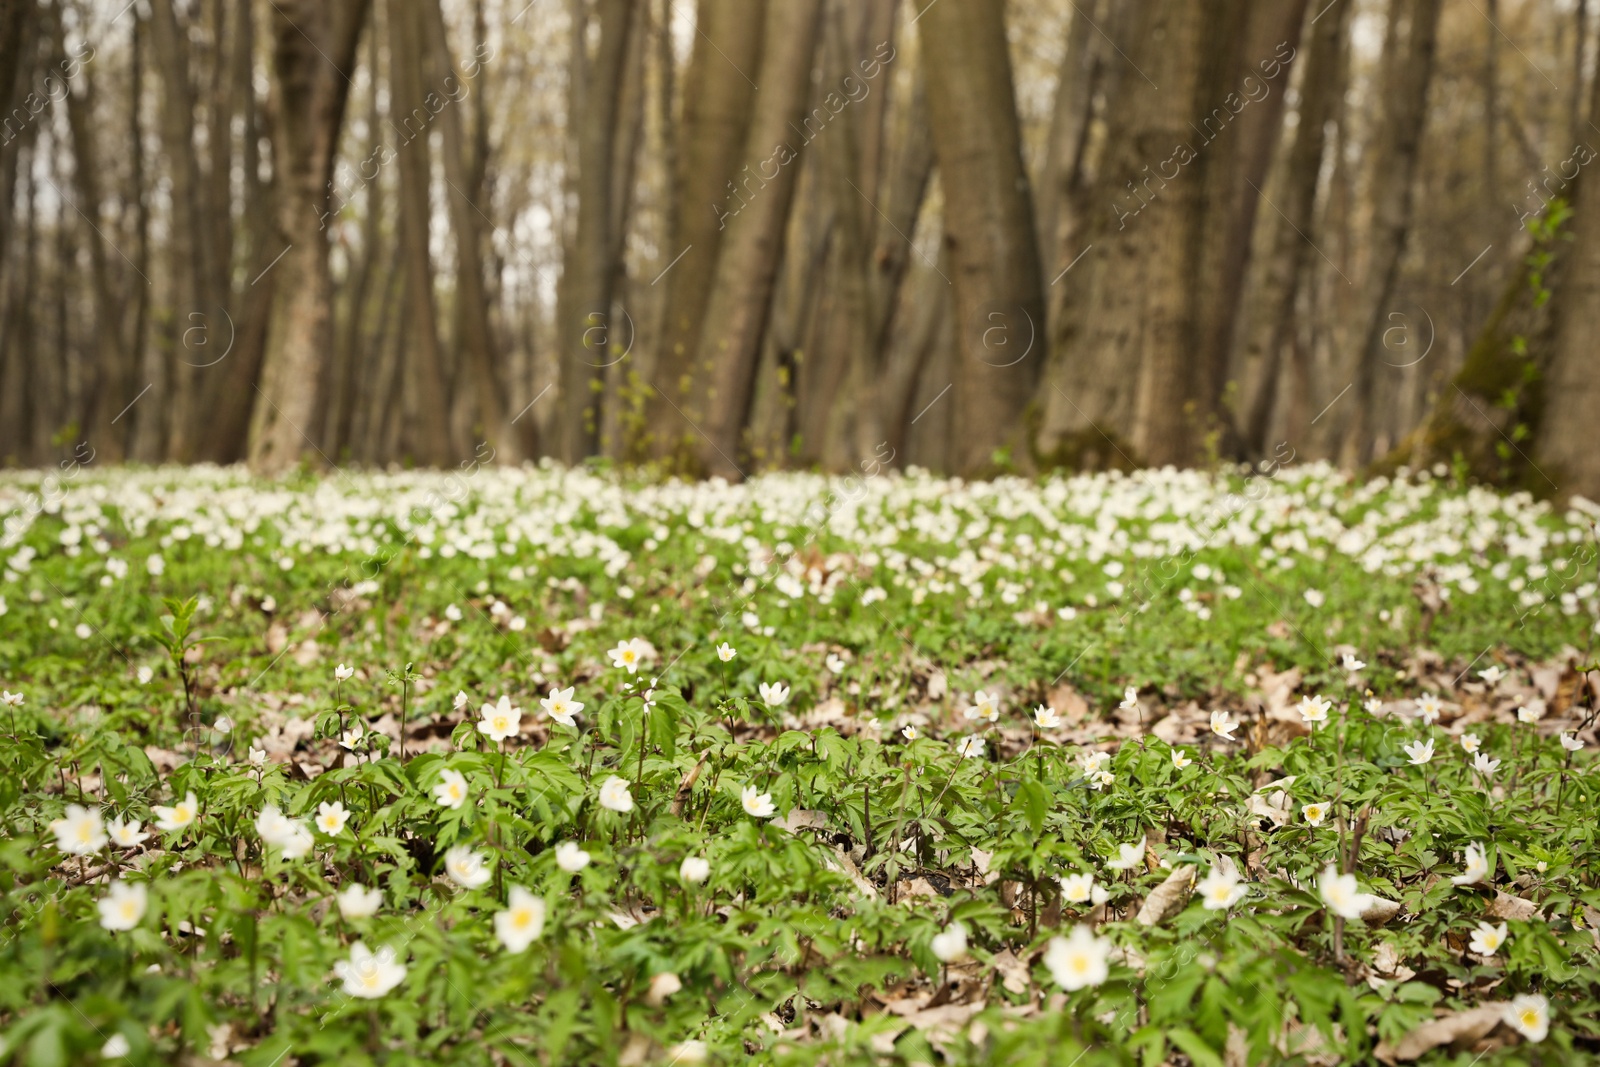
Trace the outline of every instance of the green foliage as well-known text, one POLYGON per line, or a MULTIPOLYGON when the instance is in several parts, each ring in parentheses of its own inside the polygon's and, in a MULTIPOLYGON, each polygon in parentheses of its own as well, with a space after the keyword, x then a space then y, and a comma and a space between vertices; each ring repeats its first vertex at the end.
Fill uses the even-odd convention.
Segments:
POLYGON ((1410 714, 1424 641, 1446 676, 1590 645, 1596 589, 1586 517, 1427 478, 1356 485, 1330 472, 1282 469, 1267 477, 1148 476, 986 486, 968 494, 903 479, 807 483, 798 500, 653 486, 616 496, 611 478, 506 475, 476 496, 403 477, 342 495, 330 480, 266 487, 219 481, 181 516, 150 519, 135 488, 102 509, 91 479, 7 544, 0 680, 26 700, 0 708, 1 1057, 22 1064, 90 1063, 119 1035, 136 1063, 690 1063, 702 1050, 713 1062, 1186 1064, 1366 1062, 1437 1015, 1537 992, 1550 1000, 1551 1034, 1533 1045, 1503 1026, 1476 1063, 1588 1063, 1600 1046, 1594 748, 1566 753, 1548 728, 1498 719, 1484 682, 1441 695, 1474 708, 1474 724, 1424 725, 1410 714), (1175 869, 1241 870, 1246 896, 1224 912, 1191 895, 1153 925, 1134 918, 1175 869), (1053 941, 1083 924, 1111 942, 1105 981, 1066 991, 1047 962, 1053 941), (1262 711, 1260 672, 1271 669, 1334 701, 1327 723, 1311 736, 1262 711), (1323 870, 1353 864, 1362 889, 1402 906, 1394 922, 1333 922, 1318 889, 1323 870), (140 824, 149 841, 70 855, 53 824, 77 805, 140 824), (384 997, 354 998, 334 972, 358 943, 393 948, 406 973, 384 997), (1468 947, 1500 891, 1535 904, 1493 955, 1468 947), (513 954, 496 926, 521 887, 546 907, 542 934, 513 954), (100 907, 116 881, 147 888, 147 910, 130 929, 105 929, 100 907), (1243 718, 1235 743, 1195 727, 1188 704, 1243 718), (503 693, 523 718, 503 742, 478 725, 503 693), (1451 594, 1424 637, 1413 587, 1429 581, 1451 594), (338 897, 357 884, 382 893, 376 915, 346 918, 338 897), (292 857, 262 812, 301 822, 312 846, 292 857), (1453 885, 1475 843, 1486 846, 1491 882, 1453 885), (464 884, 448 857, 459 847, 481 855, 489 878, 464 884), (650 642, 635 673, 613 665, 607 649, 635 637, 650 642), (935 946, 955 922, 966 930, 968 957, 945 964, 935 946), (583 707, 570 727, 541 710, 570 685, 583 707), (977 689, 1001 695, 998 723, 963 716, 977 689), (1456 739, 1469 728, 1501 768, 1480 773, 1456 739), (192 791, 197 817, 170 831, 152 824, 192 791), (1105 899, 1069 900, 1061 878, 1087 872, 1105 899), (1412 765, 1403 746, 1429 736, 1438 746, 1429 764, 1412 765), (1070 722, 1039 730, 1028 717, 1047 701, 1070 722), (1354 675, 1333 654, 1346 648, 1371 661, 1354 675), (632 805, 600 803, 618 778, 632 805), (590 854, 581 870, 561 866, 572 845, 590 854), (440 803, 456 774, 462 803, 440 803))

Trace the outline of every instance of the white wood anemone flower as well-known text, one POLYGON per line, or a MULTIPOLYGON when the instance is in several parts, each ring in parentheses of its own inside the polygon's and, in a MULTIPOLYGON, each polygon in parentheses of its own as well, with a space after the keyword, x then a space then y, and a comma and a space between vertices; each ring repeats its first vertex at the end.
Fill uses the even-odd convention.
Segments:
POLYGON ((148 904, 148 891, 145 883, 131 883, 118 879, 110 884, 107 894, 97 902, 101 926, 108 931, 116 932, 132 930, 142 919, 146 912, 148 904))
POLYGON ((1090 927, 1080 924, 1075 927, 1069 936, 1052 938, 1043 957, 1043 963, 1056 983, 1069 992, 1102 984, 1109 976, 1109 958, 1111 943, 1108 939, 1096 936, 1090 927))
POLYGON ((55 834, 57 846, 64 854, 81 856, 96 853, 106 846, 109 840, 103 818, 99 810, 76 804, 66 805, 63 817, 49 822, 49 829, 55 834))
POLYGON ((497 938, 509 953, 520 954, 542 935, 545 923, 547 910, 545 901, 521 886, 513 886, 509 889, 507 907, 494 916, 494 926, 497 938))
POLYGON ((407 972, 407 966, 398 959, 398 954, 391 946, 385 946, 373 953, 363 942, 357 941, 352 945, 350 959, 334 962, 334 975, 344 982, 344 992, 353 997, 364 999, 378 999, 389 993, 403 981, 407 972))
POLYGON ((165 832, 175 832, 183 830, 195 822, 198 816, 198 799, 192 791, 187 793, 183 800, 171 806, 152 805, 152 812, 156 817, 155 824, 158 829, 165 832))
POLYGON ((466 889, 477 889, 487 884, 491 877, 491 870, 483 855, 464 845, 457 845, 446 851, 444 869, 447 876, 454 883, 466 889))

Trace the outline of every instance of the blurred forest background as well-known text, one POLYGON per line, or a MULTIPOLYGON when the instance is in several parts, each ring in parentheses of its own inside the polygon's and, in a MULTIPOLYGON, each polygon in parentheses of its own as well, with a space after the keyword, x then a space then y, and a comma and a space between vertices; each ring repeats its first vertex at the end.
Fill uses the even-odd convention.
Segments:
POLYGON ((1569 0, 0 0, 0 462, 247 461, 265 473, 312 466, 599 460, 730 479, 775 466, 839 471, 913 464, 954 473, 1323 458, 1370 470, 1441 461, 1544 495, 1600 494, 1595 340, 1600 321, 1600 185, 1586 193, 1600 141, 1600 4, 1569 0))

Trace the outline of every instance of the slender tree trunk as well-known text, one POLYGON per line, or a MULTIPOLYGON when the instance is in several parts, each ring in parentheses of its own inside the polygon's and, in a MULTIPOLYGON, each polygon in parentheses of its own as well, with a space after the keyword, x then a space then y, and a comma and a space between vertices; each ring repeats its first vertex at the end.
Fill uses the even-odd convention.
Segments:
MULTIPOLYGON (((127 123, 130 164, 126 200, 131 205, 133 216, 134 264, 139 275, 149 278, 151 271, 151 247, 142 108, 146 88, 144 72, 147 24, 136 9, 130 9, 130 54, 127 123)), ((131 357, 133 365, 143 382, 137 386, 142 391, 148 384, 155 393, 163 368, 163 358, 148 345, 152 286, 143 283, 133 286, 132 298, 131 357)), ((142 463, 156 463, 164 455, 163 424, 158 407, 139 404, 124 415, 130 422, 129 458, 142 463)))
MULTIPOLYGON (((383 121, 382 96, 375 82, 367 93, 366 139, 361 158, 375 163, 356 170, 354 180, 363 191, 359 253, 353 253, 346 293, 344 314, 330 358, 327 412, 321 437, 330 458, 337 459, 352 446, 351 433, 356 410, 360 405, 376 403, 370 388, 363 397, 363 371, 370 372, 375 364, 369 344, 372 325, 369 314, 374 275, 390 254, 383 237, 386 201, 383 195, 384 171, 375 164, 382 159, 389 130, 383 121)), ((376 30, 367 37, 368 69, 374 73, 381 69, 381 36, 376 30)), ((347 191, 340 189, 341 200, 347 191)))
POLYGON ((329 209, 328 190, 359 38, 370 0, 275 0, 272 26, 276 106, 274 153, 279 236, 287 247, 271 270, 277 275, 250 437, 250 462, 261 473, 279 473, 293 466, 314 447, 307 434, 318 406, 316 392, 319 364, 331 341, 331 288, 325 220, 329 209))
MULTIPOLYGON (((231 347, 225 361, 203 368, 206 421, 206 453, 214 460, 232 462, 244 458, 266 340, 267 322, 272 307, 276 273, 272 260, 284 247, 276 242, 272 192, 260 176, 259 141, 261 122, 254 85, 256 14, 250 0, 237 0, 233 29, 236 39, 231 61, 232 112, 241 129, 238 159, 243 178, 239 226, 227 261, 238 260, 244 284, 223 288, 228 300, 231 347)), ((212 332, 221 342, 223 331, 220 323, 212 332)), ((231 223, 226 210, 223 221, 231 223)))
POLYGON ((731 478, 741 474, 736 458, 749 413, 760 346, 769 314, 774 281, 781 256, 803 142, 794 134, 806 109, 822 0, 791 0, 769 13, 759 83, 765 87, 758 97, 745 144, 745 156, 760 185, 746 185, 747 197, 728 224, 696 359, 711 371, 705 379, 709 413, 698 452, 701 468, 731 478))
MULTIPOLYGON (((121 303, 111 277, 111 239, 105 235, 109 225, 102 216, 101 172, 94 129, 95 81, 88 69, 83 69, 76 80, 81 91, 67 91, 65 98, 74 163, 73 174, 76 207, 90 226, 84 237, 90 251, 90 274, 95 344, 85 371, 87 408, 84 432, 96 451, 97 461, 119 463, 126 455, 124 428, 113 423, 129 399, 127 367, 123 341, 121 303)), ((67 51, 59 10, 50 15, 57 63, 67 63, 67 51)))
POLYGON ((1021 140, 1005 26, 1003 0, 966 0, 959 4, 938 3, 924 8, 918 22, 926 67, 933 142, 945 197, 945 239, 953 272, 957 358, 952 397, 956 430, 954 470, 969 475, 993 470, 996 450, 1021 445, 1020 418, 1031 396, 1047 345, 1035 221, 1021 153, 1021 140))
POLYGON ((1350 467, 1370 459, 1374 384, 1386 351, 1380 342, 1392 308, 1384 303, 1394 292, 1411 221, 1416 168, 1427 113, 1426 104, 1436 50, 1438 21, 1443 0, 1393 0, 1384 52, 1383 111, 1369 184, 1372 201, 1369 266, 1358 286, 1353 352, 1342 362, 1351 369, 1353 387, 1343 417, 1342 463, 1350 467))
MULTIPOLYGON (((500 462, 515 463, 524 458, 521 439, 509 431, 502 393, 494 369, 499 357, 495 347, 483 274, 483 224, 482 169, 474 164, 474 153, 469 151, 464 104, 452 103, 440 113, 449 212, 456 245, 456 285, 455 304, 457 349, 473 386, 481 434, 500 462)), ((455 67, 439 0, 426 0, 424 6, 426 35, 436 42, 433 67, 441 72, 439 80, 448 94, 454 90, 482 95, 486 90, 483 78, 467 79, 455 67)))
POLYGON ((173 317, 178 338, 170 373, 168 458, 185 463, 198 457, 206 413, 201 402, 202 375, 211 358, 210 341, 223 315, 218 281, 223 277, 214 246, 215 224, 208 210, 208 187, 194 133, 197 121, 195 95, 190 79, 192 52, 185 27, 179 20, 171 0, 151 0, 150 36, 163 84, 159 119, 172 200, 171 232, 167 245, 172 274, 177 281, 173 317))
MULTIPOLYGON (((599 39, 594 56, 585 58, 583 69, 573 75, 584 79, 581 114, 570 117, 577 125, 577 218, 561 279, 557 328, 561 379, 558 454, 568 464, 580 463, 598 450, 602 372, 610 358, 610 341, 615 330, 611 318, 615 266, 612 257, 612 185, 618 109, 634 12, 632 0, 596 0, 599 39)), ((579 23, 573 32, 583 34, 587 29, 579 23)))
POLYGON ((684 459, 696 445, 698 435, 693 426, 705 418, 704 398, 695 394, 696 369, 694 361, 730 209, 738 203, 734 181, 738 169, 749 161, 742 158, 750 116, 757 95, 750 78, 761 59, 762 32, 768 6, 751 0, 699 0, 696 37, 682 92, 682 115, 677 129, 679 152, 673 187, 673 225, 665 254, 669 265, 655 284, 666 286, 664 327, 657 342, 642 440, 632 455, 684 459))
POLYGON ((423 35, 426 31, 416 0, 391 0, 386 10, 390 42, 391 83, 395 105, 390 127, 396 131, 402 255, 407 279, 407 303, 410 311, 411 401, 406 408, 414 419, 412 445, 419 460, 431 466, 450 465, 457 451, 451 439, 449 392, 440 344, 432 265, 429 249, 432 214, 430 187, 432 178, 430 136, 441 113, 458 105, 448 98, 443 87, 428 84, 423 73, 423 35))
POLYGON ((36 30, 41 20, 37 10, 38 0, 0 0, 0 265, 4 264, 14 215, 13 204, 18 154, 29 123, 18 115, 31 111, 28 100, 34 68, 36 30))
MULTIPOLYGON (((1214 154, 1205 168, 1196 309, 1195 368, 1192 389, 1196 433, 1215 433, 1230 450, 1237 446, 1222 408, 1234 338, 1239 327, 1243 286, 1248 274, 1258 213, 1275 211, 1261 204, 1263 187, 1283 131, 1284 106, 1298 54, 1306 0, 1282 0, 1238 8, 1239 29, 1208 26, 1210 53, 1222 59, 1208 76, 1207 98, 1217 102, 1207 116, 1214 121, 1233 116, 1204 150, 1214 154)), ((1326 19, 1337 17, 1323 8, 1326 19)))
POLYGON ((656 31, 650 24, 648 4, 639 3, 636 17, 639 21, 630 34, 617 107, 611 182, 608 261, 612 264, 612 303, 618 314, 608 329, 608 351, 600 375, 605 402, 599 413, 599 454, 616 461, 625 457, 625 421, 636 413, 641 397, 629 381, 638 382, 632 357, 640 319, 645 313, 644 293, 636 294, 629 275, 626 248, 637 205, 635 191, 645 130, 647 86, 647 57, 651 37, 656 31))
POLYGON ((1345 33, 1351 4, 1342 1, 1307 32, 1294 140, 1284 156, 1282 179, 1277 185, 1272 210, 1263 217, 1271 237, 1269 254, 1253 268, 1243 307, 1236 350, 1234 379, 1242 384, 1235 434, 1243 456, 1261 456, 1268 450, 1268 426, 1294 346, 1293 329, 1297 296, 1312 279, 1308 267, 1315 252, 1314 206, 1327 145, 1326 127, 1335 114, 1345 86, 1345 33))
POLYGON ((1037 217, 1041 255, 1053 255, 1059 245, 1062 210, 1084 146, 1085 135, 1093 115, 1093 94, 1097 40, 1101 39, 1095 27, 1105 19, 1104 1, 1085 0, 1083 5, 1074 9, 1069 24, 1066 44, 1058 71, 1044 160, 1037 187, 1037 217))

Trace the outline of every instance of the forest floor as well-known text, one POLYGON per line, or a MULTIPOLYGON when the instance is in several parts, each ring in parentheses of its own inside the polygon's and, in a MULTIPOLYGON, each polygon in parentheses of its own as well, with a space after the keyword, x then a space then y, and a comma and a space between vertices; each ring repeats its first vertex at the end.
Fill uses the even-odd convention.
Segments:
POLYGON ((648 483, 555 468, 309 477, 269 483, 219 468, 0 475, 0 896, 0 1059, 42 1066, 122 1058, 141 1063, 864 1063, 1600 1063, 1600 851, 1596 851, 1596 631, 1600 605, 1595 509, 1458 486, 1439 470, 1362 483, 1324 467, 965 483, 887 473, 844 479, 772 474, 741 485, 648 483))

